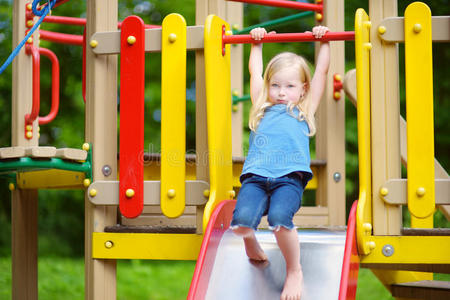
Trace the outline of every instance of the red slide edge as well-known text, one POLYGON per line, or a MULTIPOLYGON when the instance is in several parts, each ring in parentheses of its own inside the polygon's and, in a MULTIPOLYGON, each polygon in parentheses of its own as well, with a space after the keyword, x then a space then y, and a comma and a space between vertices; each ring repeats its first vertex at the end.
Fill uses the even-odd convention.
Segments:
POLYGON ((345 246, 343 263, 341 276, 339 296, 339 300, 354 300, 356 297, 357 284, 360 259, 357 251, 356 236, 356 219, 357 201, 354 201, 350 211, 347 227, 346 240, 345 246))
POLYGON ((200 299, 204 299, 206 294, 212 269, 213 267, 215 258, 220 241, 224 233, 230 226, 233 212, 236 202, 235 200, 225 200, 219 203, 213 212, 205 232, 193 277, 187 299, 189 300, 200 299))

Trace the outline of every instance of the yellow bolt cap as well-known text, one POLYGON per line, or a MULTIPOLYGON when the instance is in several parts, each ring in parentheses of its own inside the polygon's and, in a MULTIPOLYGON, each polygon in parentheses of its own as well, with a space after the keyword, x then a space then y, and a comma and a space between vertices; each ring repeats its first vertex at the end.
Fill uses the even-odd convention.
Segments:
POLYGON ((97 194, 97 190, 96 189, 92 189, 89 191, 89 195, 92 197, 95 197, 97 194))
POLYGON ((371 50, 372 49, 372 45, 369 41, 369 43, 364 43, 363 47, 367 50, 371 50))
POLYGON ((89 143, 85 143, 82 145, 82 149, 86 151, 89 151, 90 149, 90 144, 89 143))
POLYGON ((384 187, 380 188, 380 195, 384 197, 388 195, 389 191, 388 188, 384 187))
POLYGON ((369 223, 364 223, 363 225, 363 229, 366 231, 371 231, 372 229, 372 225, 369 223))
POLYGON ((421 24, 417 23, 415 25, 414 23, 413 30, 415 33, 420 33, 422 31, 422 27, 421 24))
POLYGON ((30 37, 27 39, 27 43, 30 44, 34 43, 33 42, 33 38, 31 37, 30 37))
POLYGON ((127 42, 128 44, 133 45, 136 41, 136 37, 130 35, 129 37, 128 35, 127 42))
POLYGON ((334 92, 334 98, 336 99, 340 99, 341 97, 341 96, 340 92, 334 92))
POLYGON ((363 26, 367 28, 371 28, 371 22, 369 21, 364 21, 363 24, 363 26))
POLYGON ((234 30, 238 30, 239 29, 239 25, 237 24, 233 24, 232 29, 234 30))
POLYGON ((34 23, 32 20, 28 20, 26 24, 28 28, 29 27, 31 27, 35 24, 34 23))
POLYGON ((316 20, 318 21, 322 21, 323 17, 324 16, 320 13, 317 13, 316 16, 316 20))
POLYGON ((335 73, 334 78, 336 81, 341 81, 342 80, 342 76, 340 74, 336 74, 335 73))
POLYGON ((26 138, 31 139, 33 137, 33 133, 31 131, 27 131, 29 132, 26 132, 26 138))
POLYGON ((27 125, 26 128, 27 131, 32 131, 33 127, 32 125, 27 125))
POLYGON ((168 39, 170 43, 174 43, 177 39, 177 35, 174 33, 172 33, 168 35, 168 39))
POLYGON ((10 191, 14 191, 15 190, 15 186, 14 183, 9 183, 9 186, 8 187, 10 191))
POLYGON ((30 3, 26 5, 27 10, 30 10, 31 12, 32 8, 32 4, 30 3))
POLYGON ((385 33, 387 29, 386 28, 385 26, 379 26, 378 29, 379 34, 381 34, 381 35, 385 33))
POLYGON ((419 197, 423 197, 425 195, 426 191, 424 187, 419 187, 416 191, 417 196, 419 197))
POLYGON ((372 250, 376 248, 376 243, 374 241, 370 241, 368 242, 367 243, 368 247, 372 250))
POLYGON ((89 179, 84 179, 83 182, 84 187, 86 187, 86 188, 90 186, 91 182, 91 180, 89 179))
POLYGON ((125 193, 125 194, 127 198, 131 198, 135 195, 135 191, 132 189, 127 189, 125 193))
POLYGON ((234 198, 235 196, 235 192, 236 191, 232 190, 228 192, 230 198, 234 198))
POLYGON ((210 195, 210 191, 207 189, 203 191, 203 194, 205 198, 208 198, 210 195))
POLYGON ((96 48, 98 45, 98 41, 96 40, 91 40, 90 43, 90 45, 92 48, 96 48))
POLYGON ((238 110, 238 106, 237 105, 233 105, 232 107, 232 111, 235 112, 239 111, 238 110))
POLYGON ((167 196, 170 198, 174 198, 176 195, 176 191, 173 189, 169 189, 167 192, 167 196))
POLYGON ((105 243, 105 247, 109 249, 113 247, 114 243, 111 241, 106 241, 105 243))

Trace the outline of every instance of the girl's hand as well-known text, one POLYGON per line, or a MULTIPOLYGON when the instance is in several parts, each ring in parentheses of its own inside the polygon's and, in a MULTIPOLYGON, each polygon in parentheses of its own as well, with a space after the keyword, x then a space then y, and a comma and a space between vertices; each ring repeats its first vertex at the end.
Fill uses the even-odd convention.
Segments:
POLYGON ((272 32, 267 33, 266 29, 261 27, 258 27, 251 30, 250 33, 251 36, 254 40, 259 41, 263 39, 265 35, 269 34, 276 33, 275 31, 270 31, 272 32))
POLYGON ((267 34, 267 31, 263 28, 259 27, 251 30, 250 33, 251 36, 254 40, 259 41, 267 34))
POLYGON ((315 26, 314 28, 313 26, 312 32, 313 36, 318 39, 322 38, 326 33, 330 31, 328 27, 324 26, 315 26))

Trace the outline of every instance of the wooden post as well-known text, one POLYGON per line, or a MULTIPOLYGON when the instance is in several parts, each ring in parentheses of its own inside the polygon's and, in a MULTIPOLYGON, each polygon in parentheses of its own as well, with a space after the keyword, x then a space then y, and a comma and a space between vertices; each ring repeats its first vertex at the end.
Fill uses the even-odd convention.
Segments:
POLYGON ((401 177, 400 143, 399 124, 400 112, 398 82, 398 49, 396 44, 383 43, 379 37, 376 25, 384 18, 397 16, 397 1, 381 0, 369 0, 370 19, 372 24, 370 37, 372 46, 371 55, 371 80, 372 146, 372 159, 373 165, 372 169, 373 215, 373 234, 378 235, 399 235, 402 222, 400 206, 387 206, 380 195, 379 190, 387 180, 401 177))
MULTIPOLYGON (((237 96, 243 96, 243 45, 241 44, 231 45, 230 61, 231 63, 231 84, 232 94, 237 94, 237 96)), ((233 106, 232 117, 232 156, 243 157, 243 103, 239 103, 233 106)), ((243 23, 243 3, 233 2, 227 2, 227 7, 226 12, 227 18, 225 19, 230 25, 232 29, 242 29, 243 23)))
MULTIPOLYGON (((319 174, 318 178, 319 182, 317 191, 316 204, 320 206, 324 206, 328 207, 329 221, 329 225, 345 225, 345 182, 346 178, 345 169, 345 98, 342 91, 341 99, 337 101, 333 99, 333 78, 334 74, 344 75, 345 67, 344 42, 340 41, 338 42, 330 42, 330 64, 325 92, 316 116, 317 123, 316 146, 316 153, 317 159, 327 161, 326 165, 319 174)), ((331 31, 344 31, 344 0, 336 0, 334 1, 325 1, 324 6, 324 17, 322 24, 329 27, 331 31)))
MULTIPOLYGON (((12 192, 12 243, 11 247, 12 255, 12 299, 17 300, 31 300, 38 299, 38 285, 37 287, 38 273, 37 259, 38 253, 38 223, 37 219, 38 213, 38 197, 37 190, 17 190, 12 192)), ((24 127, 24 115, 31 112, 32 94, 32 64, 31 57, 25 54, 25 50, 23 47, 19 54, 15 59, 12 66, 13 70, 12 79, 12 146, 38 146, 38 135, 34 134, 33 138, 29 140, 25 138, 24 127)), ((13 2, 13 48, 15 48, 25 36, 25 6, 30 0, 18 0, 13 2)), ((33 124, 33 132, 37 133, 37 119, 33 124)))
MULTIPOLYGON (((89 0, 87 4, 87 24, 86 33, 87 41, 86 62, 86 73, 87 91, 85 131, 87 142, 91 143, 93 152, 93 180, 116 180, 117 166, 117 55, 111 55, 97 56, 91 51, 90 38, 97 31, 112 31, 117 30, 117 1, 89 0), (109 176, 104 175, 101 169, 105 166, 109 166, 111 171, 109 176)), ((108 260, 92 259, 92 232, 103 232, 105 226, 116 224, 117 207, 93 206, 86 195, 85 202, 85 299, 94 300, 116 299, 116 260, 108 260)))

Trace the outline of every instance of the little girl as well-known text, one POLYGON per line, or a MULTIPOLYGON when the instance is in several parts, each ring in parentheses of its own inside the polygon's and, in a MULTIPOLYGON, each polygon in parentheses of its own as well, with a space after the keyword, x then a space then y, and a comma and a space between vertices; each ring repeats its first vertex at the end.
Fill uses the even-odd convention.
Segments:
MULTIPOLYGON (((286 277, 280 300, 300 299, 303 281, 303 277, 300 261, 300 248, 297 232, 292 221, 295 214, 300 208, 302 195, 307 182, 313 177, 310 167, 309 138, 314 135, 316 130, 314 116, 324 90, 329 63, 329 44, 322 41, 318 54, 315 73, 311 81, 310 71, 305 59, 293 53, 284 52, 277 55, 269 62, 263 78, 262 43, 252 44, 249 62, 250 80, 250 92, 252 103, 249 121, 249 126, 251 130, 249 150, 240 179, 242 184, 238 197, 231 226, 235 234, 243 237, 247 255, 251 260, 266 261, 267 257, 256 239, 255 232, 263 215, 268 215, 269 228, 273 230, 279 247, 286 262, 286 277)), ((267 33, 264 28, 255 28, 250 33, 253 39, 260 42, 267 33)), ((312 34, 317 38, 321 38, 329 29, 323 26, 317 26, 312 29, 312 34)))

